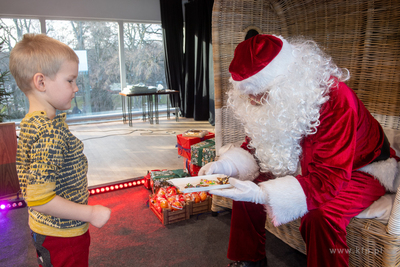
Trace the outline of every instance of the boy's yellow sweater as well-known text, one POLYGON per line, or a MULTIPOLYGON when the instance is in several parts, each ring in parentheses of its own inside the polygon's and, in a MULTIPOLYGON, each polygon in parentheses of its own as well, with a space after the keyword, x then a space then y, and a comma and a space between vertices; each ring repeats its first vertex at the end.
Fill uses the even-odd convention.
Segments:
POLYGON ((29 225, 32 231, 40 234, 49 236, 68 237, 78 236, 84 234, 88 228, 88 223, 80 221, 59 218, 37 212, 29 207, 34 206, 43 205, 51 200, 57 195, 71 201, 82 204, 88 204, 87 172, 88 166, 86 157, 83 153, 83 143, 69 131, 68 126, 65 122, 66 114, 57 115, 53 120, 49 119, 44 111, 38 111, 26 115, 20 125, 20 133, 18 141, 17 158, 17 170, 19 181, 23 196, 28 204, 29 216, 29 225))

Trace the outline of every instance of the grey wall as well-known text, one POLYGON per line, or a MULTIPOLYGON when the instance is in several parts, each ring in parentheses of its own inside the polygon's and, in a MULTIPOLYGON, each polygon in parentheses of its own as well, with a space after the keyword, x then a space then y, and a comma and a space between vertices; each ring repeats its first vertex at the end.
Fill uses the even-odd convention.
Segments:
POLYGON ((88 19, 95 19, 116 21, 118 20, 140 22, 150 22, 161 23, 159 0, 0 0, 0 17, 7 17, 16 18, 25 17, 59 19, 65 18, 88 19))

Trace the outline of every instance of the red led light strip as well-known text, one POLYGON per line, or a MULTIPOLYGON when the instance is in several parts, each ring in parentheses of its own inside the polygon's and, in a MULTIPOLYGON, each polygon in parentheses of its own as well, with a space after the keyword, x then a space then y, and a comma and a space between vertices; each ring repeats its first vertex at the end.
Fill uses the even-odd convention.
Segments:
POLYGON ((14 209, 19 208, 26 207, 26 202, 23 200, 9 200, 7 201, 0 201, 0 211, 2 211, 14 209))
MULTIPOLYGON (((120 181, 112 183, 93 186, 94 187, 89 187, 89 195, 94 195, 118 190, 125 189, 142 185, 145 185, 146 179, 142 177, 138 178, 120 181)), ((25 201, 23 200, 8 200, 6 201, 0 201, 0 211, 2 211, 19 208, 26 207, 27 205, 25 201)))
POLYGON ((89 187, 89 194, 91 195, 95 195, 103 193, 110 192, 118 190, 125 189, 137 186, 144 185, 146 180, 142 177, 139 178, 137 178, 128 180, 120 181, 112 183, 105 184, 89 187))

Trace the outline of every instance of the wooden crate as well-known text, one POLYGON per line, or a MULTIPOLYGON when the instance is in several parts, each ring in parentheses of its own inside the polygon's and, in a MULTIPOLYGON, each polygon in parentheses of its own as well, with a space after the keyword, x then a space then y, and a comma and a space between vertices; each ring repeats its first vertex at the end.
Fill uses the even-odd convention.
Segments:
MULTIPOLYGON (((190 217, 188 205, 184 205, 184 206, 182 210, 176 210, 172 211, 171 209, 162 209, 161 213, 157 211, 150 199, 149 203, 149 207, 161 222, 164 226, 170 224, 189 219, 190 217)), ((149 196, 150 198, 151 200, 151 196, 149 196)))
POLYGON ((193 201, 187 201, 189 212, 190 215, 195 215, 211 211, 212 201, 212 197, 208 195, 206 200, 202 202, 196 203, 193 201))
POLYGON ((222 211, 229 209, 232 209, 232 206, 233 200, 231 199, 215 195, 213 195, 213 199, 211 209, 213 212, 217 212, 222 211))

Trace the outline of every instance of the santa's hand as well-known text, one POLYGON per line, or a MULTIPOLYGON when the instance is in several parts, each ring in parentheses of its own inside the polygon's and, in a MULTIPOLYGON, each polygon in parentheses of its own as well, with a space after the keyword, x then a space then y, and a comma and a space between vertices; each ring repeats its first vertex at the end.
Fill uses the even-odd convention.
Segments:
POLYGON ((222 159, 217 161, 208 163, 199 170, 198 175, 198 176, 216 174, 224 174, 228 176, 235 176, 239 173, 238 172, 234 164, 231 160, 227 159, 222 159))
POLYGON ((229 181, 234 188, 228 189, 214 190, 210 190, 209 193, 211 194, 220 196, 232 199, 236 201, 241 201, 252 202, 258 204, 267 204, 267 195, 259 186, 254 183, 250 181, 242 181, 234 178, 230 178, 229 181))

